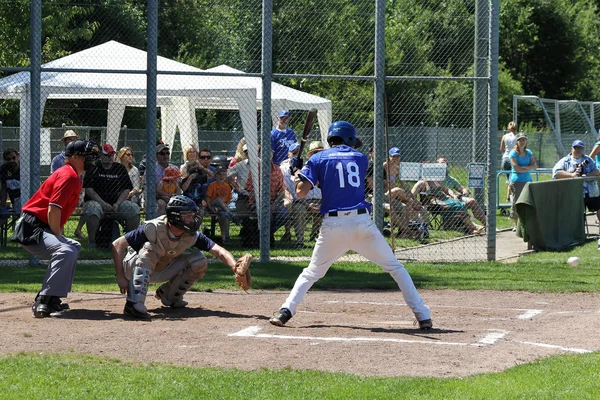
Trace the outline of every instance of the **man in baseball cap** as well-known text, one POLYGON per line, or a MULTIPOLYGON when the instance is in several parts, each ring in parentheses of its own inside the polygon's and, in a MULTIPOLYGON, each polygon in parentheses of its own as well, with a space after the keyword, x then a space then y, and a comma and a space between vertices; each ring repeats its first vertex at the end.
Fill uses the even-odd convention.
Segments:
POLYGON ((295 132, 288 126, 290 117, 290 112, 287 110, 282 110, 278 112, 277 125, 271 132, 271 149, 273 153, 273 163, 278 166, 282 163, 281 162, 287 159, 290 146, 298 141, 297 140, 295 132))
MULTIPOLYGON (((592 158, 585 154, 584 147, 584 142, 580 140, 574 140, 571 147, 571 152, 557 162, 553 169, 553 179, 568 179, 586 176, 600 176, 600 171, 592 158)), ((598 219, 600 216, 600 190, 597 181, 583 181, 583 195, 584 206, 590 211, 595 211, 598 219)))
POLYGON ((572 146, 573 148, 578 147, 584 148, 584 142, 580 140, 575 140, 572 144, 572 146))
POLYGON ((102 146, 102 154, 108 156, 114 156, 116 152, 113 146, 107 143, 102 146))
MULTIPOLYGON (((50 172, 52 173, 59 168, 65 165, 65 152, 64 150, 54 157, 51 163, 51 167, 50 172)), ((61 140, 65 148, 70 143, 79 139, 79 137, 75 131, 71 130, 67 130, 64 134, 61 140)))

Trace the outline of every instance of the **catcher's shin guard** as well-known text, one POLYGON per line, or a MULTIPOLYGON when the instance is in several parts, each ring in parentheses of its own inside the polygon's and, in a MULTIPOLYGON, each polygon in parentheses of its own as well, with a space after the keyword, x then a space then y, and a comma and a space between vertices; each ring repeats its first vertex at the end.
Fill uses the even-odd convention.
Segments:
POLYGON ((207 263, 206 258, 202 255, 201 259, 193 254, 188 261, 188 263, 185 268, 169 281, 160 286, 156 292, 155 297, 161 301, 163 305, 173 308, 180 308, 185 307, 188 303, 183 300, 183 295, 190 289, 193 284, 199 280, 205 275, 207 268, 207 263))
POLYGON ((143 316, 148 315, 147 309, 144 303, 146 298, 151 271, 147 268, 141 267, 133 267, 132 274, 129 284, 129 292, 127 298, 127 303, 124 312, 137 318, 147 319, 143 316))

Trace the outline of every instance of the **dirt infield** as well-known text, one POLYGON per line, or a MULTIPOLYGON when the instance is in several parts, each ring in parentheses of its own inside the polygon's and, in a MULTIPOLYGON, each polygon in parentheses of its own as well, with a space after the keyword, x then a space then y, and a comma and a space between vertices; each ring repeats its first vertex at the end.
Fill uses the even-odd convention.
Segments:
POLYGON ((294 318, 283 329, 270 325, 267 320, 287 296, 287 292, 239 292, 187 293, 186 298, 190 303, 187 309, 175 310, 161 307, 157 299, 149 298, 147 304, 154 317, 152 322, 133 321, 122 315, 124 297, 116 293, 73 293, 68 300, 72 309, 59 318, 34 319, 31 315, 32 294, 0 294, 0 335, 3 339, 2 353, 29 352, 71 352, 104 356, 135 362, 155 362, 194 366, 208 366, 245 369, 276 368, 310 369, 351 373, 370 376, 418 376, 455 377, 502 370, 547 356, 600 350, 600 294, 535 294, 518 292, 460 291, 421 291, 433 314, 434 330, 420 331, 414 327, 412 314, 398 292, 311 292, 294 318), (246 356, 240 350, 243 341, 248 351, 246 356))

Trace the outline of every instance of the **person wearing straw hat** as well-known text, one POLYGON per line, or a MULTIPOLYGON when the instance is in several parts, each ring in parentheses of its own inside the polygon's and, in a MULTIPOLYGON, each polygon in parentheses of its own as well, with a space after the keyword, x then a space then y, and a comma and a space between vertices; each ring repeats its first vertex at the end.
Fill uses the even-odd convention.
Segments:
MULTIPOLYGON (((51 163, 51 168, 50 173, 52 173, 57 169, 65 165, 66 157, 64 148, 63 151, 54 157, 51 163)), ((71 130, 67 130, 64 134, 61 140, 65 149, 67 145, 71 142, 79 139, 79 137, 75 131, 71 130)))

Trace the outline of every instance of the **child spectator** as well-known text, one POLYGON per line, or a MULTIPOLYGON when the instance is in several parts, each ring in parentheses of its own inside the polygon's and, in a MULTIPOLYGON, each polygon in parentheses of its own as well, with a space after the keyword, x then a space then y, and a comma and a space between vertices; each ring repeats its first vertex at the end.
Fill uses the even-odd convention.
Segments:
POLYGON ((179 169, 174 166, 169 166, 165 168, 164 175, 162 179, 157 186, 157 196, 161 199, 168 203, 169 199, 173 196, 182 194, 182 190, 180 185, 178 181, 181 175, 179 169))
POLYGON ((227 172, 226 168, 218 168, 215 172, 215 176, 216 180, 208 185, 206 195, 207 209, 211 212, 218 212, 219 215, 218 220, 221 230, 223 244, 229 244, 229 220, 232 220, 234 223, 239 224, 239 220, 229 209, 228 204, 232 199, 232 187, 226 182, 227 172))

